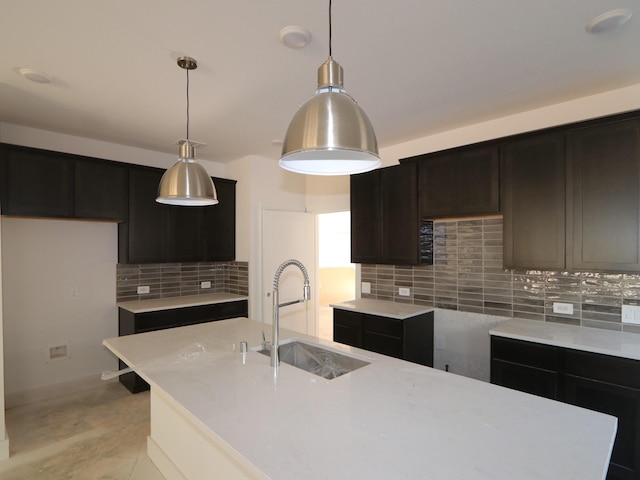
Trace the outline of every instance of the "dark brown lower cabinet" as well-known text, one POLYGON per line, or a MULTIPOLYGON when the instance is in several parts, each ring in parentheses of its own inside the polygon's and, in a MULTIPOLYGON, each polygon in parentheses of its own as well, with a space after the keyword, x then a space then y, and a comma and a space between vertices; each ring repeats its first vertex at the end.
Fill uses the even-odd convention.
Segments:
POLYGON ((433 333, 434 319, 433 312, 429 312, 401 320, 392 318, 334 308, 334 341, 393 357, 428 366, 433 366, 433 333))
POLYGON ((549 398, 618 417, 618 430, 606 480, 628 480, 640 478, 640 361, 593 353, 492 336, 491 341, 491 383, 549 398))
MULTIPOLYGON (((243 300, 234 301, 211 304, 161 310, 149 312, 135 313, 119 307, 119 336, 122 336, 184 326, 239 317, 246 317, 248 313, 248 300, 243 300)), ((149 384, 135 373, 128 373, 120 376, 120 381, 131 393, 138 393, 149 389, 149 384)), ((126 368, 125 364, 120 360, 120 368, 126 368)))

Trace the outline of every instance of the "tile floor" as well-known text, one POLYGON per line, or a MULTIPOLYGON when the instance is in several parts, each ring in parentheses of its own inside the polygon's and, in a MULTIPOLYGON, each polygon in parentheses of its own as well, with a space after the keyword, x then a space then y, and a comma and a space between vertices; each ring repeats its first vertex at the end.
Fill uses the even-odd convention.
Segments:
POLYGON ((10 458, 0 462, 0 479, 7 480, 165 480, 146 454, 146 438, 149 433, 149 392, 132 395, 118 383, 111 383, 102 387, 7 410, 6 420, 10 443, 10 458))

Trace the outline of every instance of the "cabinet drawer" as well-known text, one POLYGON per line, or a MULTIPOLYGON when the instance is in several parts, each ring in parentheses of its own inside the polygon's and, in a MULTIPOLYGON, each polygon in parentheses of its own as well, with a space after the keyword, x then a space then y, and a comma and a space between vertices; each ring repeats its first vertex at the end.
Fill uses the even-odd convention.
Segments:
POLYGON ((361 329, 363 326, 363 314, 356 312, 347 311, 336 309, 334 309, 334 326, 337 325, 348 327, 361 329))
POLYGON ((393 357, 403 359, 403 344, 401 339, 394 337, 369 331, 365 331, 363 341, 364 345, 364 349, 393 357))
POLYGON ((355 328, 342 325, 338 324, 334 324, 334 341, 348 345, 360 348, 363 346, 362 332, 362 328, 355 328))
POLYGON ((587 352, 572 350, 567 350, 565 360, 565 370, 567 374, 600 381, 636 389, 640 389, 640 361, 587 352))
POLYGON ((535 343, 492 336, 491 339, 491 358, 539 368, 549 370, 557 370, 559 362, 560 352, 556 347, 535 343))
POLYGON ((366 316, 366 318, 364 327, 366 332, 374 332, 399 338, 402 338, 403 334, 403 322, 400 320, 377 316, 366 316))
POLYGON ((524 392, 552 399, 558 399, 559 392, 558 374, 554 371, 537 368, 515 363, 492 359, 491 364, 491 383, 503 386, 524 392))

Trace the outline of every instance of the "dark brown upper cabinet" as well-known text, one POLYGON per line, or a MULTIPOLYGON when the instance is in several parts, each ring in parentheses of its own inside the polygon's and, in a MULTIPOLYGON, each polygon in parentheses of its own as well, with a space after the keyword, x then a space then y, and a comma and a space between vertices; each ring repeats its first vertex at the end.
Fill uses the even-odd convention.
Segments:
POLYGON ((570 131, 567 137, 569 167, 567 189, 568 210, 567 237, 567 266, 569 270, 629 272, 640 271, 640 120, 636 118, 580 128, 570 131))
POLYGON ((417 167, 414 163, 389 167, 351 176, 351 259, 353 263, 386 264, 419 264, 419 220, 417 210, 417 167))
POLYGON ((3 145, 1 150, 2 160, 2 214, 7 215, 72 218, 74 214, 73 170, 73 160, 68 156, 53 152, 9 145, 3 145))
POLYGON ((122 221, 126 220, 127 168, 123 164, 62 153, 4 144, 0 146, 2 185, 2 214, 9 215, 43 217, 88 219, 122 221))
POLYGON ((119 262, 124 263, 156 263, 212 261, 229 261, 235 259, 235 190, 236 182, 232 180, 213 178, 218 195, 219 204, 203 207, 186 207, 165 205, 155 201, 160 180, 165 170, 149 167, 136 166, 130 168, 129 179, 129 222, 119 225, 119 262))
POLYGON ((350 199, 351 221, 351 262, 356 263, 373 264, 377 263, 380 257, 380 232, 381 228, 380 219, 380 170, 374 170, 370 172, 350 176, 350 199))
POLYGON ((530 135, 505 143, 501 149, 501 202, 503 215, 504 261, 505 268, 556 269, 565 269, 565 142, 563 133, 552 134, 530 135))
POLYGON ((500 212, 499 186, 499 150, 497 145, 489 144, 462 148, 440 153, 423 155, 402 160, 401 162, 416 162, 418 166, 418 179, 419 213, 420 218, 436 218, 496 214, 500 212))

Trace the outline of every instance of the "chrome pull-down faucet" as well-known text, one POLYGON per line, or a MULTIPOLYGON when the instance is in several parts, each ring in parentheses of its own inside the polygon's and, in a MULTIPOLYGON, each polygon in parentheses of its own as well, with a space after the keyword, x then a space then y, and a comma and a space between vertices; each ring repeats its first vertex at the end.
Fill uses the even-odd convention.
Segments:
POLYGON ((290 259, 282 263, 278 268, 274 276, 273 289, 273 312, 272 335, 271 350, 270 354, 271 360, 270 365, 276 369, 279 364, 279 355, 278 351, 279 343, 279 308, 286 306, 304 302, 310 299, 310 285, 307 271, 303 264, 299 261, 294 259, 290 259), (279 304, 279 283, 282 272, 290 265, 295 265, 300 269, 304 277, 303 298, 286 302, 279 304))

